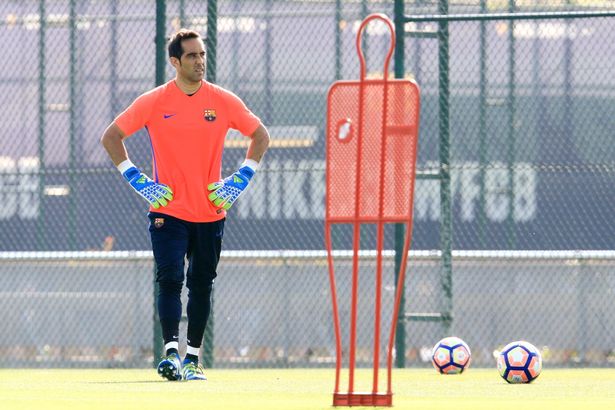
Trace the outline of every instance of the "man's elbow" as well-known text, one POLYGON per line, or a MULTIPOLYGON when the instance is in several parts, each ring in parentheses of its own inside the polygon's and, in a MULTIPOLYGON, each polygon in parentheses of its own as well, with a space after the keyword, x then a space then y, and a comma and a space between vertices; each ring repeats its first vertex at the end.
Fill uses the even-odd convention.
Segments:
POLYGON ((257 138, 260 145, 265 149, 269 148, 270 142, 270 136, 267 130, 264 126, 261 126, 260 132, 257 134, 257 138))
POLYGON ((100 143, 105 147, 108 147, 109 145, 122 140, 122 135, 117 129, 114 123, 111 123, 104 132, 100 139, 100 143))
POLYGON ((263 137, 262 142, 262 143, 265 149, 268 149, 270 144, 270 137, 268 133, 266 131, 263 137))
POLYGON ((100 140, 100 142, 103 147, 106 146, 108 138, 106 131, 101 137, 100 140))
POLYGON ((111 134, 110 130, 111 126, 110 126, 106 128, 102 135, 100 139, 100 143, 104 146, 106 146, 111 138, 111 134))

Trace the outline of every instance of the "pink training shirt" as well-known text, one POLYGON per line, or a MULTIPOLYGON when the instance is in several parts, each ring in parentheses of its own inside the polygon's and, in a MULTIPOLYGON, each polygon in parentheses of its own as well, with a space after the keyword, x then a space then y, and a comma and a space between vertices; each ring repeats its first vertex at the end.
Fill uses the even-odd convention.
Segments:
POLYGON ((214 206, 208 199, 207 184, 221 180, 222 154, 226 135, 229 129, 235 129, 249 137, 261 124, 260 119, 247 108, 240 98, 231 92, 213 84, 203 81, 199 90, 190 97, 180 90, 175 81, 171 81, 141 95, 123 112, 114 121, 127 137, 145 126, 151 139, 153 154, 153 177, 156 181, 167 185, 172 189, 174 198, 167 206, 156 209, 150 207, 150 211, 160 212, 191 222, 211 222, 225 217, 225 211, 214 206))

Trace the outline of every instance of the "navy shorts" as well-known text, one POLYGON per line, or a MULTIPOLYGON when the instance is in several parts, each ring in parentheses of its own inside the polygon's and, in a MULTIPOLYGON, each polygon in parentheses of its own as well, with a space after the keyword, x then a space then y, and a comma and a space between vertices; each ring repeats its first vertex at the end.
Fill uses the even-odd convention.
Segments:
POLYGON ((156 266, 156 278, 158 282, 178 285, 184 282, 184 260, 188 259, 187 281, 186 285, 188 289, 196 291, 210 289, 217 274, 216 270, 219 261, 224 228, 224 219, 218 221, 201 223, 185 221, 165 214, 150 212, 148 216, 150 220, 149 229, 156 266))

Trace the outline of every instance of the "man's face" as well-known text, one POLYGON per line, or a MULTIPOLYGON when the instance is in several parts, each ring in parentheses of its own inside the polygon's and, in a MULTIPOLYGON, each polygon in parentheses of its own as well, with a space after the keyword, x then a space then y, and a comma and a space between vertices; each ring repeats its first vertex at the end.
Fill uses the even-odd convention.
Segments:
POLYGON ((202 39, 198 38, 190 38, 181 42, 183 53, 180 61, 173 59, 179 64, 173 64, 177 71, 177 75, 190 82, 199 82, 203 79, 205 71, 205 51, 202 39))

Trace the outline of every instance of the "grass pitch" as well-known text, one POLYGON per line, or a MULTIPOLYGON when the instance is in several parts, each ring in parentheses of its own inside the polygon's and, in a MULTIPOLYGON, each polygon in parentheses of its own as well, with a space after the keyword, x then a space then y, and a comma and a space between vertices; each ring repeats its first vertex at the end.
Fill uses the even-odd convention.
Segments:
MULTIPOLYGON (((87 409, 92 410, 133 409, 178 409, 187 408, 268 410, 279 409, 331 409, 334 374, 334 369, 212 370, 205 372, 209 379, 205 382, 170 382, 160 379, 153 369, 128 370, 108 369, 76 370, 0 369, 0 408, 37 410, 52 409, 87 409)), ((413 369, 393 370, 393 407, 399 409, 580 409, 615 409, 615 369, 546 369, 534 383, 527 385, 510 385, 500 378, 495 369, 471 369, 464 374, 453 376, 441 376, 431 369, 413 369)), ((368 391, 371 381, 371 371, 361 369, 356 376, 357 391, 368 391)))

